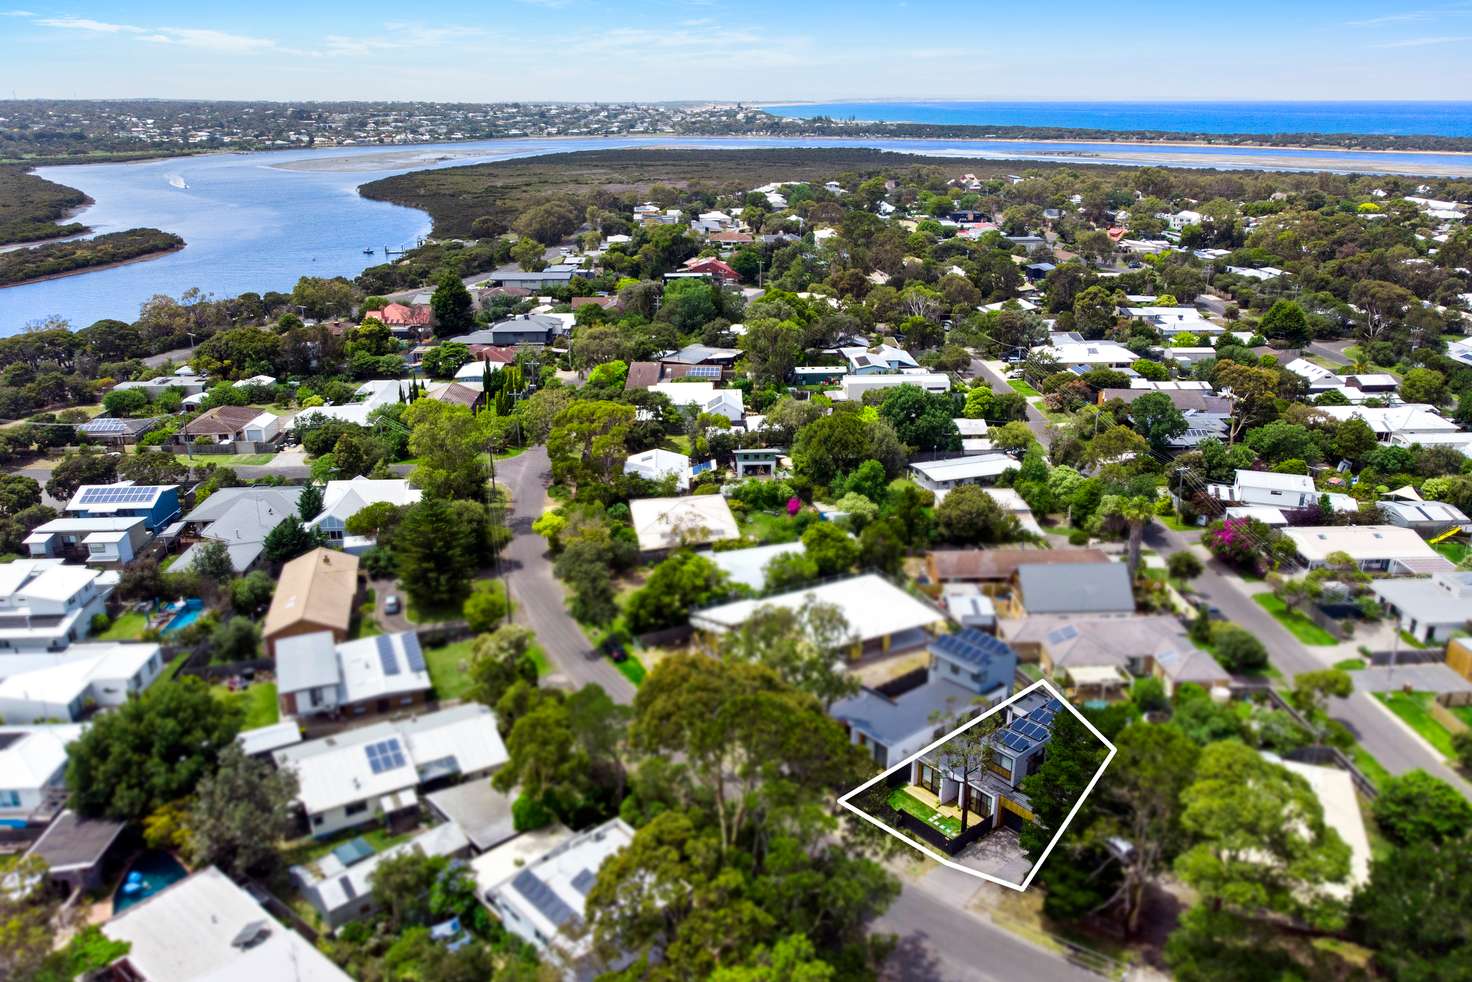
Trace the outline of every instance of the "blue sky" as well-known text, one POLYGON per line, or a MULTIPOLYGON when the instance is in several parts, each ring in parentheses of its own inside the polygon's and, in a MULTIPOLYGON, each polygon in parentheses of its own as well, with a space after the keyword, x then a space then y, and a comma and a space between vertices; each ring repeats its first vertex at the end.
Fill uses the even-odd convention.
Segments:
POLYGON ((986 100, 1351 99, 1466 99, 1472 96, 1472 0, 1393 4, 1348 0, 1238 0, 1234 3, 1053 1, 1047 4, 769 0, 612 3, 608 0, 443 0, 433 3, 256 0, 250 4, 140 2, 2 7, 0 35, 9 41, 0 74, 0 97, 170 97, 268 99, 576 100, 921 98, 986 100))

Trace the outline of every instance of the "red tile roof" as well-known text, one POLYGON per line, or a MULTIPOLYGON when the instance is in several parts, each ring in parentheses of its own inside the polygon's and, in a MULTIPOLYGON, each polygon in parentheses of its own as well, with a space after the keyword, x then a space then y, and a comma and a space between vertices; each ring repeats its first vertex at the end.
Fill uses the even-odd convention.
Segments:
POLYGON ((423 305, 407 305, 396 303, 390 303, 381 310, 366 312, 365 318, 378 318, 384 325, 418 327, 429 326, 432 315, 431 308, 423 305))

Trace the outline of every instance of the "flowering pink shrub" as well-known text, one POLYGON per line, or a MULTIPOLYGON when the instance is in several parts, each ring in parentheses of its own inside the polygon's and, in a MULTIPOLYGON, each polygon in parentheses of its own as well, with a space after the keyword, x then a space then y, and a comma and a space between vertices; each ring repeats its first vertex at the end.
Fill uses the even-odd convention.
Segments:
POLYGON ((795 517, 801 509, 801 500, 794 495, 788 501, 786 507, 788 513, 790 517, 795 517))

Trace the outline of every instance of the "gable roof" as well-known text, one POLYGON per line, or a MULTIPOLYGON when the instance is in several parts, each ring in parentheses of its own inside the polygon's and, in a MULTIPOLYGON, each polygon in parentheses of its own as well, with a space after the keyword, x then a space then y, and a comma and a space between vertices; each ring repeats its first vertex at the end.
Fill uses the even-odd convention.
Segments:
POLYGON ((259 411, 247 406, 218 406, 203 413, 184 426, 185 435, 206 435, 233 434, 240 431, 260 415, 259 411))
POLYGON ((937 580, 1009 580, 1021 565, 1038 565, 1064 563, 1106 563, 1112 561, 1102 550, 1086 548, 1033 549, 1012 548, 968 549, 934 550, 930 552, 930 562, 937 580))
POLYGON ((263 634, 269 638, 299 623, 307 623, 345 632, 348 628, 357 587, 358 557, 319 547, 285 564, 263 626, 263 634))
POLYGON ((1023 607, 1029 614, 1044 613, 1131 613, 1136 609, 1128 567, 1120 563, 1085 563, 1027 564, 1018 566, 1017 576, 1023 607))

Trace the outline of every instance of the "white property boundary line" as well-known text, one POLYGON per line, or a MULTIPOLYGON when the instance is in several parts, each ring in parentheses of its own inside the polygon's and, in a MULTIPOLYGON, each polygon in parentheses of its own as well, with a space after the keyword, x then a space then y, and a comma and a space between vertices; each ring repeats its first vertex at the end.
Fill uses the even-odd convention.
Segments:
POLYGON ((1021 892, 1028 887, 1117 753, 1117 749, 1077 708, 1046 680, 1039 680, 998 705, 935 741, 861 785, 838 798, 838 804, 909 846, 948 867, 967 874, 1021 892), (1108 750, 1106 757, 1040 857, 1032 866, 1023 881, 1019 884, 955 862, 903 834, 850 803, 849 799, 865 791, 888 776, 949 741, 959 734, 1039 688, 1045 689, 1073 714, 1108 750))

